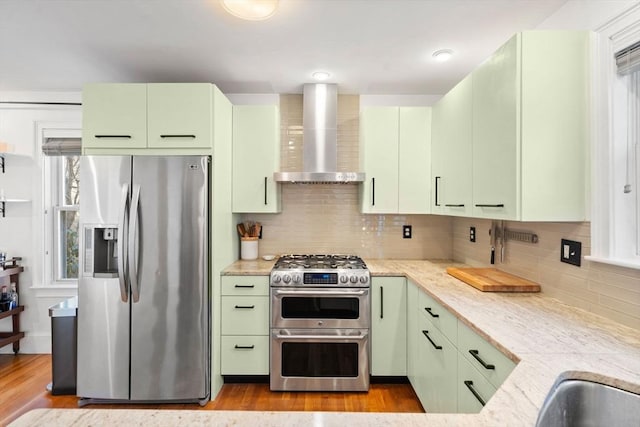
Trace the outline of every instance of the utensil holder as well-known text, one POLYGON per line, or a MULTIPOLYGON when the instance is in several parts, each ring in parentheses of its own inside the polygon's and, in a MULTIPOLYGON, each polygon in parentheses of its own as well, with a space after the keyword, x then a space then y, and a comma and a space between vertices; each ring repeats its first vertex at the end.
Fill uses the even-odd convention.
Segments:
POLYGON ((242 260, 254 260, 258 258, 258 237, 241 237, 241 252, 240 256, 242 260))

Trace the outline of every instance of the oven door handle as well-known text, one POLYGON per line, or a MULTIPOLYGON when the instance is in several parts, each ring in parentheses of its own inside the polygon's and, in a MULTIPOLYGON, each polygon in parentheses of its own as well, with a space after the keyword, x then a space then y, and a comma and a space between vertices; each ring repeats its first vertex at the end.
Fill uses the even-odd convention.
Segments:
POLYGON ((275 289, 275 295, 281 295, 294 296, 307 295, 330 296, 361 296, 366 294, 369 290, 347 291, 346 290, 340 291, 336 291, 324 290, 320 291, 298 290, 294 290, 290 291, 275 289))
POLYGON ((362 340, 367 339, 367 334, 355 335, 286 335, 276 334, 275 337, 277 339, 294 340, 299 339, 310 339, 322 341, 323 340, 327 340, 331 341, 342 340, 348 341, 349 340, 362 340))

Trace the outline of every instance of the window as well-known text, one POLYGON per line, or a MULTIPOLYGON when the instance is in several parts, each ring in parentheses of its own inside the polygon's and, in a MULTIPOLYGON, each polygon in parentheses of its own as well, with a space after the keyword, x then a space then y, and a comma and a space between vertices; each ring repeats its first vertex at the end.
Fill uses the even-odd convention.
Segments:
POLYGON ((640 103, 639 93, 640 63, 640 4, 636 4, 622 14, 599 29, 600 37, 596 55, 598 59, 594 71, 594 116, 592 164, 592 207, 591 227, 592 231, 591 254, 587 259, 631 268, 640 269, 640 147, 638 143, 640 103))
POLYGON ((48 284, 77 284, 79 268, 79 213, 80 191, 80 137, 63 137, 51 135, 52 131, 45 131, 42 142, 44 183, 43 187, 44 221, 44 230, 46 246, 45 251, 45 279, 48 284))

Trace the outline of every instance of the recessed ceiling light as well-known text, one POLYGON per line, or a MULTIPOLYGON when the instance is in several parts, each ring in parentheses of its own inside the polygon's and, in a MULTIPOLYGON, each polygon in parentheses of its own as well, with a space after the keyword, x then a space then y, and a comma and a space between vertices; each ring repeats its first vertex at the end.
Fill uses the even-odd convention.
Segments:
POLYGON ((452 57, 454 52, 450 49, 442 49, 434 52, 432 55, 435 60, 439 62, 444 62, 448 60, 452 57))
POLYGON ((316 80, 320 81, 324 81, 328 79, 330 77, 330 73, 322 71, 317 71, 312 74, 312 77, 316 80))
POLYGON ((272 16, 277 10, 279 0, 221 0, 221 3, 225 10, 231 14, 242 19, 249 20, 263 20, 272 16))

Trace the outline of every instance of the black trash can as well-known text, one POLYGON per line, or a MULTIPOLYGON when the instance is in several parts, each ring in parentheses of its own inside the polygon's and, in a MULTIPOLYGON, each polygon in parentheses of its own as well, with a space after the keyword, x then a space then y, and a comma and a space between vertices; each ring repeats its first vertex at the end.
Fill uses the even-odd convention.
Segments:
POLYGON ((49 307, 49 316, 51 317, 52 339, 52 382, 50 388, 52 395, 76 395, 76 383, 77 341, 77 297, 73 297, 53 306, 49 307))

